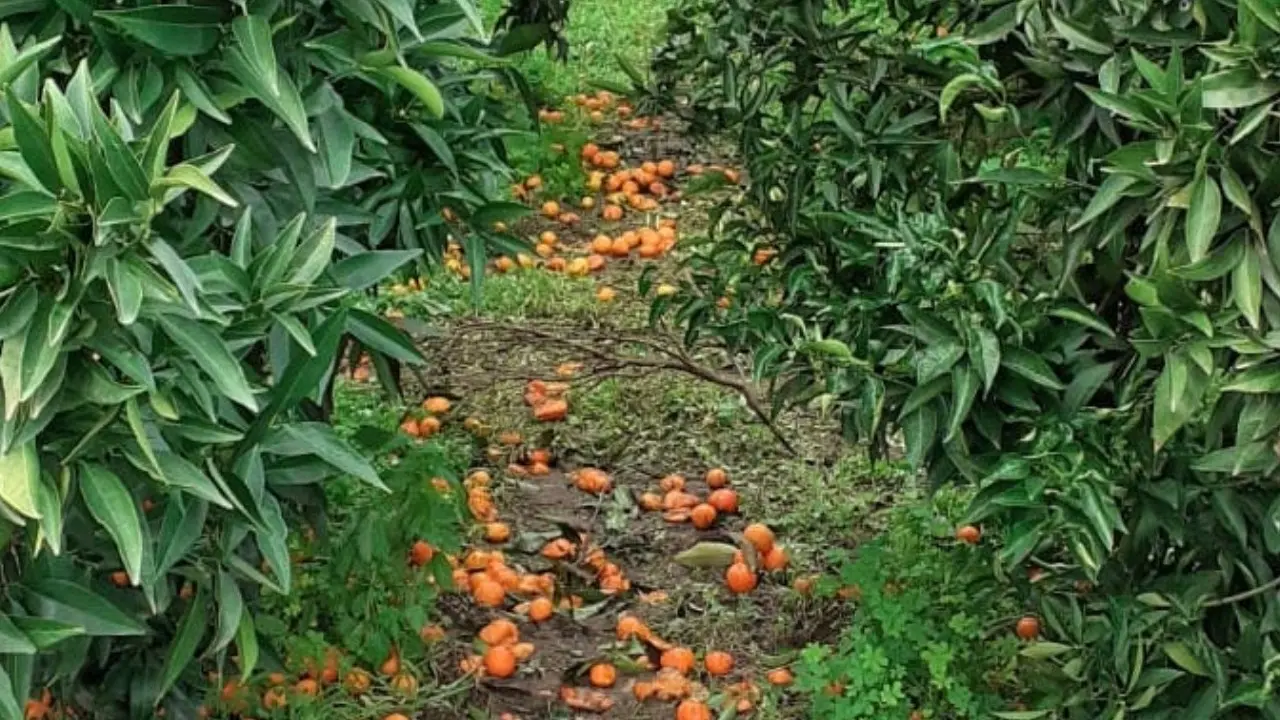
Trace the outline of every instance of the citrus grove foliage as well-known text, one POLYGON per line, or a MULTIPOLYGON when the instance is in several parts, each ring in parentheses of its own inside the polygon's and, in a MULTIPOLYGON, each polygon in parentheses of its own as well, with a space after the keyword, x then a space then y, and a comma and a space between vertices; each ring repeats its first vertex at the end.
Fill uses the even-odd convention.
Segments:
POLYGON ((450 232, 465 243, 472 263, 482 263, 494 220, 510 216, 512 206, 488 200, 505 176, 500 140, 506 120, 485 92, 485 80, 517 78, 497 65, 471 3, 348 0, 300 4, 273 2, 172 4, 36 1, 0 8, 0 81, 5 120, 0 130, 0 501, 4 607, 0 612, 0 719, 22 717, 24 700, 51 686, 60 705, 92 707, 95 714, 148 716, 161 701, 190 718, 207 669, 248 676, 259 656, 253 609, 258 594, 291 591, 290 529, 323 513, 325 480, 345 474, 382 489, 376 470, 321 420, 345 337, 369 347, 385 381, 389 361, 419 362, 415 348, 396 328, 354 306, 354 296, 416 258, 440 254, 450 232), (441 211, 448 205, 458 224, 447 229, 441 211))
POLYGON ((734 133, 751 185, 741 202, 721 208, 717 242, 690 262, 699 297, 666 309, 689 326, 690 337, 712 337, 753 355, 755 371, 772 382, 782 403, 816 402, 839 413, 847 431, 881 451, 899 433, 908 459, 937 482, 965 482, 977 490, 966 520, 983 526, 996 578, 1036 578, 1021 589, 1027 610, 1042 618, 1044 641, 1023 650, 1044 678, 1017 698, 1030 707, 1006 717, 1239 717, 1280 714, 1273 692, 1280 599, 1274 558, 1280 549, 1280 495, 1275 488, 1280 366, 1274 332, 1280 321, 1280 234, 1275 71, 1280 12, 1262 0, 837 3, 818 0, 755 0, 748 2, 690 2, 671 16, 671 38, 656 60, 659 87, 688 96, 694 117, 734 133))

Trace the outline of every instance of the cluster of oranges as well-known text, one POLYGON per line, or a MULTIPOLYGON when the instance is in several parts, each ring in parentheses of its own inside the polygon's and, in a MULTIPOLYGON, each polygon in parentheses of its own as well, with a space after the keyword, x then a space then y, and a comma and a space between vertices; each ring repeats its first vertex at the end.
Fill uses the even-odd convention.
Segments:
POLYGON ((430 437, 440 431, 443 426, 442 418, 448 414, 451 408, 451 402, 446 398, 437 396, 428 398, 422 403, 422 414, 411 413, 404 418, 400 425, 400 429, 404 434, 416 439, 423 440, 430 437))
POLYGON ((616 152, 602 150, 593 143, 587 143, 581 150, 583 162, 598 169, 589 172, 586 187, 591 192, 605 191, 606 204, 602 211, 602 218, 607 221, 615 222, 622 219, 624 206, 636 211, 650 212, 656 210, 663 199, 678 199, 679 195, 670 189, 667 182, 675 177, 678 169, 672 160, 646 161, 637 169, 617 169, 607 175, 604 170, 619 168, 620 160, 616 152))
POLYGON ((711 528, 720 513, 731 514, 738 512, 738 494, 728 487, 728 474, 723 468, 713 468, 705 473, 704 480, 710 492, 704 500, 686 489, 686 478, 677 474, 667 475, 658 482, 661 493, 647 492, 641 495, 639 502, 641 508, 647 511, 663 511, 665 520, 672 523, 692 522, 698 529, 711 528))
POLYGON ((524 395, 524 403, 530 407, 533 418, 539 422, 557 422, 565 419, 569 409, 567 395, 569 387, 567 383, 547 382, 540 380, 533 380, 528 383, 524 395))
POLYGON ((643 259, 656 259, 670 251, 676 244, 678 237, 675 219, 663 218, 658 223, 656 228, 646 226, 635 230, 628 230, 614 237, 601 233, 594 237, 590 244, 592 255, 628 258, 634 250, 643 259))

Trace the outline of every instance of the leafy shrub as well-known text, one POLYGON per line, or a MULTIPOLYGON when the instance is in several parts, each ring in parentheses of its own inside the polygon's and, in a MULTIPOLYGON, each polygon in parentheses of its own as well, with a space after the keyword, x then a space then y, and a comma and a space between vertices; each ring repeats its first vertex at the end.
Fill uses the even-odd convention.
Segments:
POLYGON ((1017 642, 1007 630, 1007 618, 1019 611, 1013 592, 994 575, 987 549, 956 546, 953 534, 956 520, 963 515, 967 497, 943 492, 931 502, 906 505, 895 510, 883 535, 858 549, 856 556, 836 558, 838 584, 826 590, 849 588, 857 607, 834 646, 812 645, 802 653, 796 685, 807 694, 813 716, 840 719, 906 717, 915 709, 930 717, 983 718, 1007 707, 1007 698, 1019 692, 1017 642))
POLYGON ((0 615, 0 719, 23 716, 22 700, 52 686, 59 707, 89 709, 97 716, 150 716, 158 706, 179 717, 194 716, 204 669, 249 676, 260 657, 253 613, 260 594, 291 592, 290 529, 323 513, 326 481, 345 475, 382 489, 378 471, 325 423, 329 389, 348 335, 377 353, 381 378, 394 381, 390 361, 419 362, 416 350, 393 326, 355 306, 354 297, 413 260, 439 255, 450 232, 466 243, 471 263, 482 263, 493 223, 516 211, 487 197, 506 180, 501 139, 503 115, 484 92, 484 81, 516 79, 502 67, 463 73, 457 57, 491 66, 489 46, 472 38, 479 20, 469 2, 159 3, 36 2, 11 3, 0 11, 0 81, 6 122, 0 133, 0 522, 6 604, 0 615), (441 211, 448 205, 461 220, 448 227, 441 211))
POLYGON ((691 2, 671 21, 675 32, 658 65, 667 88, 692 88, 686 108, 706 109, 737 138, 752 183, 743 201, 722 207, 721 241, 690 262, 697 297, 667 310, 699 336, 751 354, 757 374, 773 382, 780 403, 822 400, 841 411, 847 431, 882 452, 893 435, 905 438, 907 457, 936 483, 965 482, 977 488, 967 520, 986 524, 998 577, 1021 577, 1031 566, 1047 573, 1033 596, 1053 644, 1033 650, 1056 668, 1033 688, 1026 717, 1201 717, 1280 712, 1272 688, 1276 654, 1276 511, 1276 351, 1267 339, 1280 319, 1274 97, 1274 51, 1280 17, 1269 3, 1242 2, 834 3, 759 0, 736 3, 691 2), (726 311, 714 305, 726 293, 742 299, 726 311))

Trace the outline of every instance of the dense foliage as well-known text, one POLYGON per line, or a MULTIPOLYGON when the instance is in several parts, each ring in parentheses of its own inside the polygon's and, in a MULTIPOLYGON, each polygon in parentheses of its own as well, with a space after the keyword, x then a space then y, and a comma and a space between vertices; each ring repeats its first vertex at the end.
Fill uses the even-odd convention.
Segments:
POLYGON ((1275 95, 1280 14, 1272 3, 1251 0, 844 3, 815 0, 690 1, 671 17, 671 39, 656 59, 661 95, 685 95, 690 118, 733 133, 749 172, 750 190, 721 211, 715 244, 690 262, 699 296, 669 310, 689 328, 690 338, 712 338, 752 355, 757 374, 771 381, 781 402, 818 404, 840 414, 847 432, 882 451, 900 435, 908 459, 938 483, 961 482, 977 489, 967 520, 985 525, 995 577, 1037 579, 1022 589, 1027 608, 1043 618, 1047 640, 1023 650, 1047 667, 1010 717, 1280 717, 1273 689, 1277 655, 1280 516, 1275 440, 1280 421, 1280 222, 1275 95))
MULTIPOLYGON (((354 296, 411 262, 441 255, 450 236, 466 246, 471 263, 482 263, 494 223, 522 210, 489 200, 506 176, 501 139, 511 128, 486 88, 495 79, 521 86, 490 46, 512 52, 544 38, 547 22, 529 32, 513 21, 490 43, 470 0, 204 3, 31 1, 0 7, 0 80, 5 122, 0 131, 0 490, 0 594, 0 719, 23 717, 23 700, 51 687, 61 707, 91 707, 94 716, 150 716, 161 702, 179 717, 193 717, 207 669, 247 677, 259 657, 253 610, 259 593, 291 591, 290 528, 322 526, 325 481, 344 474, 383 489, 379 475, 358 450, 325 425, 326 399, 348 337, 373 351, 381 378, 393 382, 389 362, 420 362, 416 350, 400 330, 355 306, 354 296)), ((435 532, 426 518, 421 528, 396 528, 398 534, 435 532)))

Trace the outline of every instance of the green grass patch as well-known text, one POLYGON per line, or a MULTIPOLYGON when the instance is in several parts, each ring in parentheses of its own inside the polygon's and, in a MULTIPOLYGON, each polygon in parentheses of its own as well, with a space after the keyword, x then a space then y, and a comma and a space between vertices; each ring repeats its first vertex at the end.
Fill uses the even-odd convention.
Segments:
POLYGON ((506 274, 487 275, 482 284, 479 306, 474 304, 471 283, 444 272, 431 274, 423 291, 396 295, 385 295, 379 298, 379 309, 396 308, 408 316, 422 318, 477 314, 487 317, 515 320, 529 318, 588 319, 596 317, 600 306, 595 298, 596 284, 589 278, 576 278, 539 269, 518 269, 506 274))

